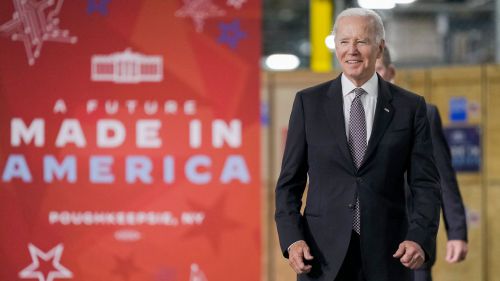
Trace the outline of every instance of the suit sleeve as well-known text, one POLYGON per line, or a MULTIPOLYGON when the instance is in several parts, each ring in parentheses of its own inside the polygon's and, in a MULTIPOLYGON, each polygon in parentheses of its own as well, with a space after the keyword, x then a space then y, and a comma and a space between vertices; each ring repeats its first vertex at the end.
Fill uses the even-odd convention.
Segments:
POLYGON ((299 92, 295 98, 289 122, 288 131, 280 175, 277 184, 275 192, 275 205, 276 203, 275 218, 281 248, 284 256, 288 259, 288 253, 287 248, 294 242, 300 240, 304 240, 302 216, 300 212, 302 201, 302 196, 304 192, 307 180, 308 163, 307 160, 307 145, 305 131, 305 120, 302 99, 299 92))
POLYGON ((417 243, 422 247, 426 254, 426 260, 434 260, 436 236, 438 230, 441 200, 441 195, 439 183, 439 175, 434 161, 432 141, 431 142, 429 123, 426 114, 426 106, 424 98, 420 97, 418 101, 414 119, 413 130, 413 144, 409 164, 408 175, 407 179, 411 195, 413 208, 409 214, 409 227, 406 239, 417 243))
POLYGON ((427 109, 429 109, 429 118, 434 149, 434 155, 440 178, 442 197, 442 206, 445 225, 447 232, 448 240, 462 240, 467 241, 467 230, 465 210, 454 170, 452 166, 450 150, 443 133, 441 120, 438 109, 432 106, 427 109))

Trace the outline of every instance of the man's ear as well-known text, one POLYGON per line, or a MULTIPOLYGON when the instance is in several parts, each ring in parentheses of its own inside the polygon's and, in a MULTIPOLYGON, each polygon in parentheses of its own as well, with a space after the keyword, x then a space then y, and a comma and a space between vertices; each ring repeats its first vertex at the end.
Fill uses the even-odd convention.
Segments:
POLYGON ((381 39, 381 41, 378 47, 378 52, 377 59, 378 59, 382 58, 384 49, 385 49, 385 40, 383 39, 381 39))
POLYGON ((392 64, 390 64, 387 68, 388 73, 388 77, 391 77, 390 82, 394 83, 395 78, 396 74, 396 69, 394 65, 392 64))

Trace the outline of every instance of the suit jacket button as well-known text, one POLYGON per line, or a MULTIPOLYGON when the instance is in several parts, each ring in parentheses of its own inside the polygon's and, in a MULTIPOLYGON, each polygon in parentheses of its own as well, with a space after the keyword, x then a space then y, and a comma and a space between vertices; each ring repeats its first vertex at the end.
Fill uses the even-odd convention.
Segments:
POLYGON ((354 203, 353 205, 352 203, 348 205, 349 210, 350 209, 354 209, 354 203))

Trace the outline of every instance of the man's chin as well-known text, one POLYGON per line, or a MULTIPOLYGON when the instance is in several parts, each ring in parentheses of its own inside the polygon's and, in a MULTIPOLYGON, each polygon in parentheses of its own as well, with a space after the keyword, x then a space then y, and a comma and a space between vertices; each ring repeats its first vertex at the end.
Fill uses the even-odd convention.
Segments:
POLYGON ((347 77, 348 78, 351 80, 358 81, 362 79, 362 75, 359 74, 361 73, 355 72, 355 73, 347 71, 344 71, 344 73, 347 77))
POLYGON ((344 68, 344 73, 345 73, 351 77, 358 77, 362 76, 362 69, 359 67, 349 67, 349 66, 344 68))
POLYGON ((370 77, 367 77, 367 75, 365 75, 358 73, 353 73, 345 72, 345 71, 343 72, 346 77, 357 86, 362 86, 357 84, 362 82, 361 81, 364 83, 369 80, 370 77))

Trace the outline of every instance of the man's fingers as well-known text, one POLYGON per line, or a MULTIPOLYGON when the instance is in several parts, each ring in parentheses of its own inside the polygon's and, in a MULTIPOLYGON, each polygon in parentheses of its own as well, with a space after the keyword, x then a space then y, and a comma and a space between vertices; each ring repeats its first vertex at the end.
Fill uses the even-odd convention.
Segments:
POLYGON ((289 259, 289 264, 296 273, 299 274, 301 273, 300 264, 300 262, 299 262, 297 257, 293 257, 289 259))
POLYGON ((412 261, 409 268, 413 270, 421 267, 424 261, 424 258, 418 255, 416 255, 412 260, 412 261))
POLYGON ((310 250, 308 246, 304 243, 299 243, 297 244, 292 246, 289 251, 289 264, 296 273, 299 274, 310 272, 313 266, 309 265, 304 264, 304 258, 309 260, 313 259, 312 255, 310 254, 310 250))
POLYGON ((303 261, 302 255, 302 251, 301 251, 297 253, 290 259, 291 263, 292 266, 297 273, 301 273, 301 272, 305 265, 303 261))
POLYGON ((445 259, 447 262, 451 262, 453 254, 454 248, 453 244, 448 243, 447 245, 447 249, 445 259))
POLYGON ((400 258, 405 252, 405 247, 403 243, 401 243, 400 242, 399 247, 397 250, 393 255, 393 257, 398 258, 400 258))
MULTIPOLYGON (((311 254, 310 252, 310 248, 309 247, 305 247, 303 252, 305 260, 312 260, 314 258, 311 254)), ((311 271, 312 267, 311 265, 306 265, 302 267, 302 273, 307 273, 311 271)))
POLYGON ((297 269, 294 263, 290 257, 288 261, 290 267, 297 273, 298 273, 297 270, 298 272, 298 267, 297 269))
POLYGON ((456 263, 464 260, 467 254, 467 242, 462 240, 449 240, 447 244, 447 251, 445 259, 448 263, 456 263))
POLYGON ((450 256, 449 260, 446 260, 450 263, 455 263, 461 260, 462 258, 462 252, 459 248, 455 247, 453 247, 451 252, 452 252, 450 256))
POLYGON ((465 260, 466 257, 468 253, 468 248, 466 243, 464 243, 464 245, 460 253, 460 260, 458 261, 462 261, 465 260))
POLYGON ((395 258, 399 258, 401 263, 406 267, 412 269, 416 269, 422 266, 425 260, 424 252, 418 244, 412 241, 403 241, 399 246, 397 252, 393 255, 395 258))
POLYGON ((307 273, 311 271, 312 267, 311 265, 307 265, 302 269, 302 273, 307 273))
POLYGON ((293 270, 298 274, 306 273, 310 271, 312 267, 311 265, 306 265, 303 263, 301 258, 294 258, 288 261, 293 270))
POLYGON ((460 254, 457 248, 453 248, 452 254, 449 262, 452 263, 454 263, 458 262, 459 258, 460 258, 460 254))
POLYGON ((422 257, 418 254, 417 254, 411 258, 408 262, 402 262, 403 265, 408 268, 413 269, 417 269, 421 267, 424 262, 424 258, 422 257))
POLYGON ((304 258, 307 260, 312 260, 314 257, 311 255, 310 250, 307 246, 305 249, 304 247, 304 258))
POLYGON ((302 256, 295 256, 293 260, 294 265, 295 264, 298 269, 302 269, 305 265, 303 261, 303 260, 302 256))
POLYGON ((450 263, 455 263, 459 261, 461 257, 461 253, 460 249, 453 244, 448 244, 447 246, 447 250, 446 261, 450 263))
POLYGON ((414 252, 411 252, 411 251, 407 249, 405 252, 405 254, 401 257, 400 261, 403 263, 410 263, 412 261, 414 254, 414 252))
POLYGON ((415 253, 416 255, 416 250, 413 248, 409 247, 405 247, 405 251, 403 256, 401 257, 400 261, 403 263, 410 263, 414 257, 415 253))

